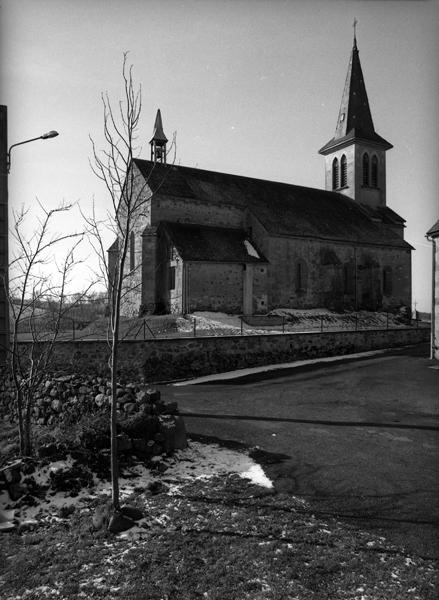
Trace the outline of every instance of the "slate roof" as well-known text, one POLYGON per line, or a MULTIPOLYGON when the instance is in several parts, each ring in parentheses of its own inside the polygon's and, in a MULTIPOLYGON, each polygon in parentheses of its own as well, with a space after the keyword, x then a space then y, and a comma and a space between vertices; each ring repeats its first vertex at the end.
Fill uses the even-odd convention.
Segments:
POLYGON ((392 145, 376 133, 375 131, 366 90, 356 41, 354 38, 354 43, 350 59, 334 137, 318 151, 322 154, 328 153, 337 147, 349 144, 355 139, 359 139, 374 143, 387 149, 392 148, 392 145))
POLYGON ((402 225, 407 221, 404 219, 394 211, 387 206, 383 207, 372 207, 361 202, 362 209, 373 219, 377 219, 381 221, 386 224, 393 224, 402 225))
POLYGON ((427 235, 433 237, 438 237, 439 235, 439 220, 428 230, 427 235))
POLYGON ((411 249, 410 245, 384 225, 375 222, 362 208, 360 204, 340 193, 240 176, 180 166, 155 164, 150 161, 135 159, 135 163, 154 192, 159 195, 196 199, 201 202, 235 206, 251 212, 271 235, 306 237, 354 243, 374 244, 411 249))
POLYGON ((248 236, 244 230, 183 224, 166 222, 162 222, 161 226, 177 249, 182 259, 188 261, 240 263, 266 263, 267 261, 253 243, 249 246, 248 236))

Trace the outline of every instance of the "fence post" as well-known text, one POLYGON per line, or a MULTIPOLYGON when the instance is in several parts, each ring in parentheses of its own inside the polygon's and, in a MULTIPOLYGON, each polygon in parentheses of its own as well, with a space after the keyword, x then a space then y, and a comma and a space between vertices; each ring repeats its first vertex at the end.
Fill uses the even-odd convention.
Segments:
POLYGON ((323 315, 321 315, 320 318, 321 323, 320 324, 321 328, 320 326, 321 332, 323 332, 324 323, 323 322, 323 315))
POLYGON ((355 331, 358 331, 358 315, 356 312, 355 319, 355 331))
POLYGON ((75 321, 72 317, 72 337, 74 341, 75 339, 75 321))
POLYGON ((196 319, 194 316, 193 327, 193 336, 196 337, 196 319))
POLYGON ((282 333, 285 333, 285 318, 286 317, 282 316, 282 333))
POLYGON ((146 326, 145 319, 143 319, 143 340, 146 340, 146 326))
POLYGON ((243 335, 243 320, 241 315, 240 318, 240 335, 243 335))
POLYGON ((388 331, 389 327, 389 314, 387 310, 386 315, 386 328, 388 331))

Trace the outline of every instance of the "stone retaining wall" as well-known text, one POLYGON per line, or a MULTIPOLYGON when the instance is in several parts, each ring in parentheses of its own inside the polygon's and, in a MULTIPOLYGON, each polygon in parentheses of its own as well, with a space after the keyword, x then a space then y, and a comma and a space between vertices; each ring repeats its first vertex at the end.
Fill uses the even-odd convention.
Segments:
MULTIPOLYGON (((143 341, 121 341, 120 363, 120 375, 128 379, 143 380, 150 383, 198 376, 243 368, 321 357, 347 354, 419 343, 429 341, 430 330, 426 328, 405 329, 299 333, 273 335, 241 336, 159 339, 143 341)), ((53 371, 62 371, 66 373, 91 373, 95 376, 108 376, 108 344, 104 341, 85 340, 57 342, 53 363, 53 371)), ((22 343, 21 348, 25 351, 27 343, 22 343)))

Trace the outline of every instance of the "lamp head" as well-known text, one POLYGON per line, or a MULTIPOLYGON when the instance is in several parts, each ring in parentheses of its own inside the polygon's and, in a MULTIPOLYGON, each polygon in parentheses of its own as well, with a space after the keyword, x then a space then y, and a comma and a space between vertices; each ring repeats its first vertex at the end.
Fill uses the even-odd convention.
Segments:
POLYGON ((44 139, 53 138, 59 135, 60 134, 56 131, 52 130, 53 131, 50 131, 41 135, 41 139, 44 139))

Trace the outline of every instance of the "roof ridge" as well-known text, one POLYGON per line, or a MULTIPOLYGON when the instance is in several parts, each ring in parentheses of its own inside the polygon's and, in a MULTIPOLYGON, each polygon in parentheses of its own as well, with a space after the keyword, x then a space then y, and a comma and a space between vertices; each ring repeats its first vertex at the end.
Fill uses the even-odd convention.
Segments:
POLYGON ((346 198, 346 196, 335 191, 327 190, 323 188, 317 188, 309 186, 305 186, 271 179, 265 179, 244 175, 240 175, 232 173, 228 173, 221 171, 216 171, 183 165, 167 164, 158 164, 146 159, 135 158, 133 161, 147 163, 151 164, 152 166, 162 168, 172 168, 198 172, 211 173, 217 175, 222 175, 228 178, 236 178, 271 184, 299 189, 322 192, 326 195, 334 195, 340 197, 346 198))

